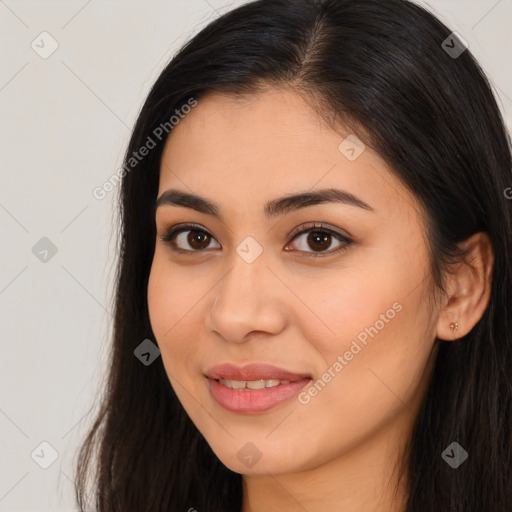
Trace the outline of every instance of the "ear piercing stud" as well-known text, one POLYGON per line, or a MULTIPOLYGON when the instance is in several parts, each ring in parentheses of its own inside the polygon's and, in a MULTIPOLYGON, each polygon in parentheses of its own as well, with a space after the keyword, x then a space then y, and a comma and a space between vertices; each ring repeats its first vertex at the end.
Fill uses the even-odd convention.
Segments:
POLYGON ((450 328, 452 332, 455 332, 456 331, 458 327, 458 323, 456 322, 451 322, 450 324, 450 328))

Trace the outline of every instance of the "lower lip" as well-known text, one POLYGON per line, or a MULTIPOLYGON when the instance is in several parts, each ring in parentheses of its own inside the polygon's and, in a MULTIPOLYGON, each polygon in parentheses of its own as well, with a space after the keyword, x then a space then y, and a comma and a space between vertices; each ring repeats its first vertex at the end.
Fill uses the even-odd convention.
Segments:
POLYGON ((238 390, 230 388, 213 379, 208 379, 210 392, 213 397, 222 407, 231 412, 244 413, 253 413, 266 411, 290 399, 298 394, 302 388, 312 380, 310 379, 304 379, 286 384, 281 384, 277 386, 258 390, 238 390))

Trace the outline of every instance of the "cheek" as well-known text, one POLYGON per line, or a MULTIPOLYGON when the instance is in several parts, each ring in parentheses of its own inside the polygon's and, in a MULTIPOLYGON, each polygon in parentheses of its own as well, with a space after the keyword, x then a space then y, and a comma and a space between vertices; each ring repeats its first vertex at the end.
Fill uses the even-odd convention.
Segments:
POLYGON ((363 348, 373 334, 387 331, 401 313, 400 294, 397 290, 397 282, 390 272, 379 272, 375 267, 372 273, 341 271, 338 277, 318 279, 315 284, 301 285, 301 294, 312 314, 305 314, 297 315, 297 319, 303 319, 301 328, 304 338, 310 342, 319 353, 329 356, 328 361, 334 362, 337 356, 350 349, 353 340, 357 338, 363 348))
POLYGON ((314 321, 302 320, 301 329, 304 337, 319 356, 315 367, 316 375, 322 381, 312 392, 311 402, 316 401, 319 407, 337 403, 365 415, 365 408, 377 403, 391 405, 400 403, 393 392, 404 399, 411 397, 420 381, 432 347, 434 339, 426 303, 420 295, 425 285, 419 286, 417 275, 424 275, 419 268, 406 268, 397 259, 392 264, 387 261, 365 267, 369 271, 364 273, 346 272, 341 280, 325 282, 320 291, 308 287, 304 292, 308 298, 308 304, 322 322, 312 317, 314 321), (324 399, 317 399, 316 395, 323 395, 324 399))
POLYGON ((147 298, 149 315, 152 329, 159 347, 164 365, 170 375, 183 375, 191 371, 188 367, 196 354, 200 327, 194 315, 195 309, 206 290, 201 293, 200 284, 197 280, 191 282, 179 277, 179 273, 169 268, 155 255, 148 282, 147 298))
POLYGON ((427 309, 421 299, 419 289, 408 295, 406 285, 401 291, 386 278, 355 288, 349 287, 337 292, 336 299, 324 303, 325 316, 335 334, 327 337, 315 335, 313 329, 308 329, 308 335, 322 361, 317 369, 316 380, 306 391, 301 402, 310 412, 310 417, 322 418, 323 435, 331 435, 333 428, 342 428, 348 438, 356 438, 359 434, 385 424, 407 407, 411 407, 424 380, 424 372, 433 344, 433 336, 425 331, 429 321, 427 309))

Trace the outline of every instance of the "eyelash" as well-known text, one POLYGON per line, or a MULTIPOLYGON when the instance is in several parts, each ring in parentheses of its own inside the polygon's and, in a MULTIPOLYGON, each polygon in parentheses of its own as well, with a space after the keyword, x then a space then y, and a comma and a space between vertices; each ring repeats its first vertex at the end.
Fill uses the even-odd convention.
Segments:
MULTIPOLYGON (((312 222, 301 226, 302 230, 294 234, 290 242, 292 242, 300 236, 311 231, 316 231, 322 233, 326 233, 334 237, 344 244, 333 250, 320 252, 300 251, 305 253, 309 257, 324 257, 342 253, 353 243, 353 240, 323 225, 312 222)), ((182 224, 169 228, 164 236, 159 237, 164 243, 168 244, 173 251, 181 254, 192 255, 200 252, 204 252, 207 249, 197 250, 187 250, 176 247, 173 243, 174 238, 180 233, 185 231, 195 231, 204 233, 213 238, 214 238, 210 233, 197 225, 193 224, 182 224)))

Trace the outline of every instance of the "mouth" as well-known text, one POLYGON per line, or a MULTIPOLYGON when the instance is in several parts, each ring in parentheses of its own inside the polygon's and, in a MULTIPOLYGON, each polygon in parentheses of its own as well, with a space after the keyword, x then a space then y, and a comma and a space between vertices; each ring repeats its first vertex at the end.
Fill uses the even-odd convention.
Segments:
POLYGON ((298 394, 312 379, 311 375, 300 373, 295 373, 269 365, 255 364, 239 367, 227 363, 211 368, 205 375, 208 381, 209 392, 215 401, 227 411, 239 413, 255 413, 267 411, 289 400, 298 394))

